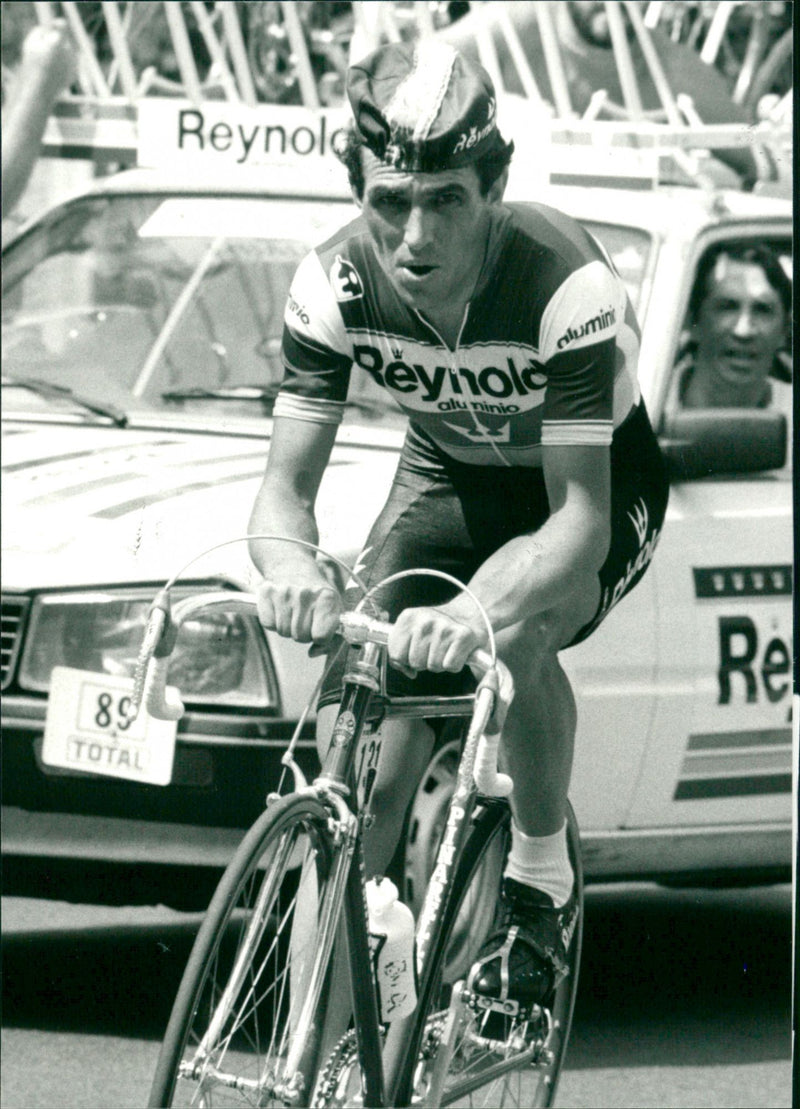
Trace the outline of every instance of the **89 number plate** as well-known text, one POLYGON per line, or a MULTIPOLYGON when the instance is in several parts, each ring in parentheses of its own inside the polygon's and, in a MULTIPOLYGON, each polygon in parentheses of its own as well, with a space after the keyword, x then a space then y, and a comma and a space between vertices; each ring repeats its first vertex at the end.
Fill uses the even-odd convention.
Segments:
POLYGON ((55 667, 52 674, 41 759, 48 766, 161 785, 170 783, 174 757, 177 722, 156 720, 142 710, 135 721, 129 717, 134 680, 64 667, 55 667))

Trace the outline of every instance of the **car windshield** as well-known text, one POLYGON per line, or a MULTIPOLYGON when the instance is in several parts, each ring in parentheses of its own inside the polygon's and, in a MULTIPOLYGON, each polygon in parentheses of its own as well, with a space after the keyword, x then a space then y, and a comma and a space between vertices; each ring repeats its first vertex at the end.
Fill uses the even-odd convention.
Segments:
MULTIPOLYGON (((351 209, 342 203, 252 197, 133 195, 85 197, 55 210, 45 221, 15 241, 4 254, 2 322, 3 384, 22 387, 5 391, 9 405, 74 398, 113 405, 129 414, 141 410, 195 416, 259 416, 270 409, 283 373, 280 351, 284 307, 293 272, 308 249, 351 216, 351 209)), ((361 374, 351 388, 353 418, 400 419, 392 399, 361 374)))
POLYGON ((652 237, 641 230, 619 225, 598 223, 584 220, 583 225, 605 248, 626 288, 634 310, 638 312, 642 309, 643 287, 652 245, 652 237))

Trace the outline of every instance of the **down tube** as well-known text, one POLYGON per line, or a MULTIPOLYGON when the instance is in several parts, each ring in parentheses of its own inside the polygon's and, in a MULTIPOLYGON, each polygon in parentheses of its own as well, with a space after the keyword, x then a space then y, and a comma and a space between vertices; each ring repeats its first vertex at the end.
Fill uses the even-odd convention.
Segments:
MULTIPOLYGON (((355 857, 349 871, 345 895, 345 919, 354 1017, 360 1066, 363 1077, 365 1105, 379 1109, 386 1105, 378 1005, 369 947, 365 885, 366 880, 360 827, 355 857)), ((369 686, 346 681, 325 767, 330 776, 352 784, 353 756, 365 722, 373 692, 369 686)))

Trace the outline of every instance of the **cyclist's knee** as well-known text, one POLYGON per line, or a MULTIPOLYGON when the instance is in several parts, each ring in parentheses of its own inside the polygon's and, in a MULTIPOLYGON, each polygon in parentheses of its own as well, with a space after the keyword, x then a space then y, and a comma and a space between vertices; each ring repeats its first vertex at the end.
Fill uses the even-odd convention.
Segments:
POLYGON ((498 633, 496 639, 499 654, 513 672, 546 676, 547 672, 560 667, 557 655, 595 615, 600 599, 600 584, 597 576, 592 576, 580 591, 576 591, 562 603, 532 616, 498 633))
POLYGON ((496 635, 498 654, 515 675, 526 673, 532 676, 543 675, 557 660, 560 638, 560 622, 555 613, 544 612, 503 630, 496 635))

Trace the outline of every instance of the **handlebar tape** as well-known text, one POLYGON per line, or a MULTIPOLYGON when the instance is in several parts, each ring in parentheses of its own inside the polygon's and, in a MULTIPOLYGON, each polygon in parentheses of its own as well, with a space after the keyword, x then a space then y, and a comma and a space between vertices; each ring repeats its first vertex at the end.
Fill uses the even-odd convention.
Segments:
POLYGON ((486 796, 497 797, 506 797, 510 795, 513 787, 512 779, 508 775, 497 772, 497 761, 500 736, 499 732, 491 735, 482 735, 479 741, 476 755, 473 775, 478 791, 486 796))
POLYGON ((173 689, 167 689, 166 684, 170 658, 168 654, 163 657, 154 657, 149 665, 145 682, 144 697, 144 702, 147 712, 156 719, 169 720, 179 720, 184 713, 184 705, 173 689))

